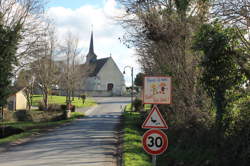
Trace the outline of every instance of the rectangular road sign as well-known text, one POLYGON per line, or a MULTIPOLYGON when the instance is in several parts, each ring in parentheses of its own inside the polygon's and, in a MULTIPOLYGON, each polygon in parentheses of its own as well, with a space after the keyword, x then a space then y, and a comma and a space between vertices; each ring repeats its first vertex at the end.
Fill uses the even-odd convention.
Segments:
POLYGON ((145 76, 144 79, 143 103, 146 104, 171 104, 172 97, 171 96, 171 77, 163 76, 145 76))

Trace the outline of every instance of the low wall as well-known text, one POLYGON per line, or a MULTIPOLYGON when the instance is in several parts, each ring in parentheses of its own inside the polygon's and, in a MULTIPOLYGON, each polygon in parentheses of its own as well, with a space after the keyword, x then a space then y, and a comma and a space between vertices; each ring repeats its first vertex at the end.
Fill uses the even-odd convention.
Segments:
MULTIPOLYGON (((113 96, 113 93, 110 91, 104 91, 100 90, 94 91, 80 90, 76 90, 73 95, 76 97, 80 96, 82 94, 86 94, 87 96, 96 97, 108 97, 113 96)), ((67 94, 65 90, 61 89, 53 89, 52 91, 53 95, 55 95, 66 96, 67 94)))
POLYGON ((48 111, 27 111, 23 110, 15 111, 9 111, 5 110, 4 113, 4 120, 11 121, 28 121, 39 122, 54 121, 66 119, 66 111, 50 111, 52 112, 48 111))

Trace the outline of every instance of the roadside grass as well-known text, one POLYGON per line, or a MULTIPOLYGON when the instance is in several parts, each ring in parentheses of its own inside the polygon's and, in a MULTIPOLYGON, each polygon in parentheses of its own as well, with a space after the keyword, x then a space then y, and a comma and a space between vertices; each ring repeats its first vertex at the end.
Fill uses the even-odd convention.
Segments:
POLYGON ((123 142, 124 140, 123 149, 123 165, 126 166, 151 166, 151 157, 143 150, 141 142, 142 136, 144 131, 141 128, 141 123, 140 114, 136 112, 131 112, 127 113, 125 109, 124 116, 124 135, 123 142))
POLYGON ((18 134, 3 138, 0 139, 0 144, 8 143, 11 142, 36 134, 41 132, 45 129, 47 128, 51 128, 56 127, 61 125, 72 121, 79 118, 84 117, 84 114, 79 112, 74 112, 71 114, 71 118, 64 120, 48 122, 0 122, 0 126, 10 126, 16 128, 18 128, 23 130, 25 131, 19 134, 18 134))
MULTIPOLYGON (((151 108, 151 104, 145 104, 144 106, 144 110, 150 110, 151 108)), ((125 111, 131 111, 131 104, 127 104, 125 108, 125 111)))
MULTIPOLYGON (((89 98, 86 98, 84 105, 82 102, 82 99, 79 99, 77 96, 76 98, 75 96, 74 101, 72 101, 72 104, 79 108, 80 107, 88 107, 96 105, 96 103, 93 99, 89 98)), ((66 104, 66 100, 65 98, 67 97, 63 96, 56 96, 50 95, 48 98, 49 104, 66 104)), ((33 95, 32 100, 32 105, 34 106, 38 106, 41 101, 43 100, 42 95, 33 95)))

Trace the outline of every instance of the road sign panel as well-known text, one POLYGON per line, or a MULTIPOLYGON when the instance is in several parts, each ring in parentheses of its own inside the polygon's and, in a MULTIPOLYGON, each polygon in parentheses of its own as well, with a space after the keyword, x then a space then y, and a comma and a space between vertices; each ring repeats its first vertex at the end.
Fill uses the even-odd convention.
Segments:
POLYGON ((153 128, 164 129, 168 129, 168 127, 166 123, 157 106, 153 106, 152 110, 151 111, 142 125, 142 128, 153 128))
POLYGON ((153 155, 157 155, 161 154, 167 149, 168 145, 168 140, 167 135, 160 130, 155 129, 151 129, 144 133, 142 141, 143 147, 145 151, 149 154, 153 155))
POLYGON ((145 76, 144 79, 144 84, 143 99, 143 103, 146 104, 171 104, 171 77, 161 76, 145 76))

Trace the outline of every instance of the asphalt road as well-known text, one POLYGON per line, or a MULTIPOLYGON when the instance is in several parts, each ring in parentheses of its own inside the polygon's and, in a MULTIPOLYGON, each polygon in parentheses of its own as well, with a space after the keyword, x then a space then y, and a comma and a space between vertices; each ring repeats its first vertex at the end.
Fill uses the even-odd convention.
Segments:
POLYGON ((116 153, 116 144, 117 140, 115 136, 115 129, 119 122, 119 118, 121 114, 121 107, 130 102, 130 98, 95 98, 99 104, 99 105, 88 110, 84 109, 80 110, 88 114, 85 118, 77 120, 72 123, 56 129, 40 136, 26 143, 12 147, 9 151, 0 153, 0 166, 116 166, 117 162, 115 155, 116 153))

